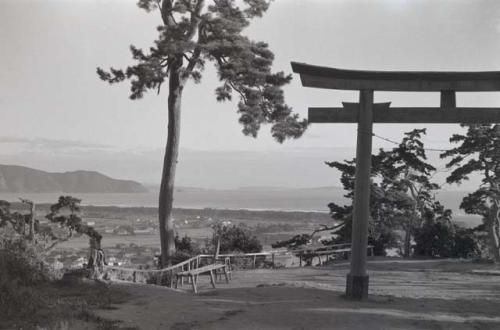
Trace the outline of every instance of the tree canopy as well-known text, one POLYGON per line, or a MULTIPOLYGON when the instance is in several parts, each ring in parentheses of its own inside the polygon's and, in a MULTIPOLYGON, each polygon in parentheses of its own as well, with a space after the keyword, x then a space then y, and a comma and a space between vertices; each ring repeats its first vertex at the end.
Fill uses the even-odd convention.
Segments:
MULTIPOLYGON (((439 202, 435 200, 433 192, 440 188, 431 178, 436 169, 431 165, 427 161, 424 145, 420 138, 426 133, 426 129, 416 129, 405 134, 400 144, 388 152, 380 148, 378 155, 372 155, 372 160, 370 206, 371 218, 369 226, 369 243, 374 245, 374 249, 377 254, 383 254, 385 249, 397 246, 396 237, 394 232, 396 228, 405 232, 403 244, 403 255, 410 256, 411 241, 416 228, 420 227, 424 221, 444 220, 450 218, 452 212, 445 209, 439 202)), ((332 162, 326 163, 331 167, 335 168, 341 172, 341 181, 346 191, 346 198, 353 200, 354 196, 355 165, 356 159, 340 162, 332 162)), ((336 220, 346 222, 346 226, 340 231, 340 241, 344 242, 351 239, 352 205, 342 205, 332 202, 329 206, 332 216, 336 220)))
POLYGON ((79 214, 80 210, 79 199, 68 196, 60 196, 57 203, 50 206, 51 212, 45 216, 53 225, 57 225, 59 230, 48 224, 41 224, 34 214, 24 214, 16 211, 12 212, 10 203, 6 201, 0 200, 0 228, 12 228, 22 241, 31 241, 46 254, 52 250, 57 245, 72 238, 75 234, 79 235, 83 234, 100 242, 103 236, 91 226, 84 224, 79 214), (27 226, 33 226, 33 232, 26 232, 27 226))
POLYGON ((203 71, 207 62, 213 62, 221 84, 215 88, 215 96, 218 101, 232 100, 235 93, 239 99, 237 107, 244 134, 255 137, 263 123, 270 123, 272 136, 280 142, 290 137, 297 138, 301 136, 307 125, 306 120, 301 120, 285 102, 282 87, 291 81, 291 76, 284 73, 271 71, 274 55, 265 42, 251 40, 242 34, 252 19, 262 16, 269 6, 271 1, 259 0, 243 0, 240 7, 235 0, 182 0, 172 1, 140 0, 137 5, 148 12, 159 11, 163 22, 157 29, 158 36, 153 45, 146 51, 131 45, 130 50, 136 64, 124 69, 110 68, 109 72, 98 67, 99 78, 112 84, 130 79, 130 99, 140 99, 149 90, 160 92, 160 88, 169 76, 178 74, 183 87, 189 78, 198 84, 201 80, 203 71))
POLYGON ((467 214, 474 214, 482 216, 485 229, 488 233, 490 251, 495 261, 500 262, 500 125, 495 124, 491 125, 461 125, 467 128, 466 134, 454 134, 449 141, 460 145, 441 154, 441 158, 452 157, 446 166, 453 170, 447 179, 447 183, 459 183, 469 179, 469 176, 474 173, 481 175, 481 183, 477 190, 467 195, 463 200, 460 206, 467 214))

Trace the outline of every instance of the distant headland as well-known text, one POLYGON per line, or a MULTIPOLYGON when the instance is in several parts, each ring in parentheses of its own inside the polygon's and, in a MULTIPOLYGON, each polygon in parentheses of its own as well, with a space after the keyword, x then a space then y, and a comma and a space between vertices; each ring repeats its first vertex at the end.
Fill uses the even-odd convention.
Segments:
POLYGON ((0 192, 3 193, 135 193, 146 192, 149 190, 140 183, 135 181, 115 179, 94 171, 86 171, 82 170, 60 173, 53 173, 16 165, 0 165, 0 192))

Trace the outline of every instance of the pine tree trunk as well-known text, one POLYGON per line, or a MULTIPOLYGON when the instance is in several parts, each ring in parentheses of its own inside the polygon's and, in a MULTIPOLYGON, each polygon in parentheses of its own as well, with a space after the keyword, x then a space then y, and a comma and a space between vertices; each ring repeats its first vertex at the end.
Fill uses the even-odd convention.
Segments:
POLYGON ((170 71, 169 82, 168 111, 168 131, 160 189, 159 196, 159 226, 161 246, 161 267, 165 267, 171 265, 173 255, 175 254, 174 229, 172 215, 174 187, 176 168, 179 148, 180 126, 181 101, 183 86, 180 74, 181 66, 178 66, 170 71))
POLYGON ((487 225, 488 229, 489 239, 490 250, 494 258, 494 263, 500 263, 500 222, 499 215, 500 211, 496 205, 493 205, 491 211, 490 218, 487 225))
POLYGON ((89 239, 89 256, 87 264, 87 268, 90 269, 94 268, 96 260, 97 249, 96 248, 96 242, 94 238, 92 237, 90 238, 89 239))
POLYGON ((29 235, 29 239, 33 244, 34 240, 35 230, 34 231, 35 217, 35 202, 31 203, 30 214, 30 224, 29 235))
POLYGON ((408 259, 411 255, 411 242, 412 232, 414 221, 415 216, 416 218, 415 211, 410 217, 407 224, 405 234, 404 244, 403 257, 408 259))
POLYGON ((409 258, 410 256, 410 252, 411 234, 410 225, 408 225, 406 229, 404 243, 403 257, 405 258, 409 258))
POLYGON ((103 279, 104 273, 105 257, 102 249, 101 248, 101 237, 91 237, 89 240, 90 250, 90 254, 87 266, 87 268, 90 272, 88 276, 92 279, 99 280, 103 279))

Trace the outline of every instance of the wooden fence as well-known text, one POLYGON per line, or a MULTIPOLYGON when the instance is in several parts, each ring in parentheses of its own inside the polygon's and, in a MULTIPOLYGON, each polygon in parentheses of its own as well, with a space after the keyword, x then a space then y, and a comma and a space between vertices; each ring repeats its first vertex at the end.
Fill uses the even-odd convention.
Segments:
MULTIPOLYGON (((351 251, 351 243, 341 243, 343 244, 323 245, 306 247, 302 249, 291 250, 291 252, 299 257, 299 267, 301 267, 304 259, 309 258, 313 259, 317 257, 320 265, 322 262, 322 256, 325 256, 325 261, 328 261, 328 256, 342 254, 347 257, 351 251)), ((367 245, 367 252, 370 257, 374 255, 373 245, 367 245)))
POLYGON ((186 271, 200 267, 201 255, 196 256, 175 265, 161 269, 134 269, 107 265, 103 266, 104 278, 111 280, 120 280, 138 283, 147 283, 161 285, 168 284, 172 286, 176 272, 186 271))
MULTIPOLYGON (((214 256, 207 254, 201 254, 196 256, 175 265, 161 269, 136 269, 105 265, 103 267, 103 278, 110 280, 119 280, 137 283, 147 283, 161 285, 168 285, 172 287, 177 272, 189 271, 214 262, 214 256)), ((275 257, 278 255, 288 255, 293 254, 299 257, 299 266, 302 266, 304 258, 318 258, 320 265, 324 255, 327 260, 329 255, 344 254, 349 254, 351 250, 351 243, 343 244, 325 245, 287 251, 273 251, 257 253, 227 254, 219 254, 217 260, 224 261, 229 257, 229 264, 237 258, 247 258, 251 260, 252 268, 257 268, 257 257, 271 257, 271 262, 273 269, 275 266, 275 257)), ((369 255, 373 256, 373 246, 368 246, 369 255)))

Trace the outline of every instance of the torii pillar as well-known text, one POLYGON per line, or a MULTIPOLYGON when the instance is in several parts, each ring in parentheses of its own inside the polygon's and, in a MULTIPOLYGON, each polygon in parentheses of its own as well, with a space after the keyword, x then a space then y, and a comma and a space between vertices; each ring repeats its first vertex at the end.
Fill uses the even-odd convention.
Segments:
POLYGON ((354 199, 351 247, 351 272, 347 275, 346 292, 346 296, 351 297, 367 297, 368 291, 369 277, 366 272, 366 263, 368 236, 368 219, 370 215, 369 203, 370 201, 370 185, 372 145, 373 111, 373 102, 374 94, 373 90, 360 90, 359 112, 357 136, 356 159, 354 199))
POLYGON ((306 87, 359 91, 360 99, 359 103, 343 103, 343 108, 309 108, 308 123, 358 123, 354 200, 353 211, 351 260, 350 271, 346 280, 346 298, 359 300, 368 298, 369 278, 366 269, 368 230, 368 222, 370 215, 370 175, 371 167, 373 123, 500 123, 500 108, 456 108, 455 91, 466 92, 500 91, 500 72, 396 72, 347 70, 316 66, 292 62, 293 71, 300 74, 302 84, 306 87), (374 90, 382 91, 441 92, 441 106, 434 108, 418 108, 412 107, 390 108, 390 103, 374 104, 374 90))

